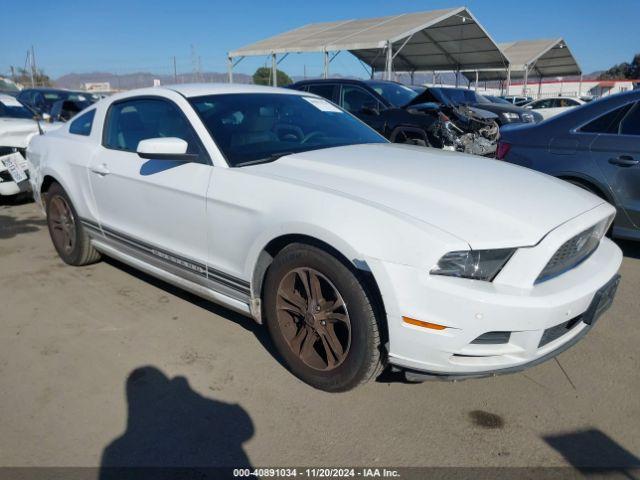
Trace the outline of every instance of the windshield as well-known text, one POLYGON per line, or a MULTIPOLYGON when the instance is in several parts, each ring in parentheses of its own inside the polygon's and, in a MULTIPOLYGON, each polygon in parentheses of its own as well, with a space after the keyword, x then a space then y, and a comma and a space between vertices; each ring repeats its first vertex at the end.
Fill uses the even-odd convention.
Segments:
POLYGON ((326 100, 315 97, 283 94, 255 94, 224 94, 193 98, 189 100, 218 146, 231 166, 239 166, 276 160, 280 156, 313 150, 341 146, 374 143, 386 143, 387 141, 373 130, 352 116, 326 100))
POLYGON ((32 112, 17 100, 13 98, 4 98, 0 100, 0 118, 8 118, 31 119, 34 117, 34 113, 32 112))
POLYGON ((444 98, 450 103, 456 105, 480 103, 493 103, 485 97, 472 90, 451 88, 438 88, 444 98))
POLYGON ((495 103, 497 103, 510 105, 512 104, 508 101, 502 98, 494 96, 486 96, 484 97, 495 103))
POLYGON ((406 86, 394 83, 378 82, 368 82, 368 86, 370 87, 380 95, 392 105, 396 107, 401 107, 406 105, 414 99, 419 93, 406 86))
POLYGON ((42 92, 42 96, 46 105, 50 108, 55 103, 62 100, 68 100, 76 102, 79 104, 84 105, 83 108, 90 105, 95 101, 92 95, 82 92, 72 92, 61 90, 60 91, 53 90, 42 92))

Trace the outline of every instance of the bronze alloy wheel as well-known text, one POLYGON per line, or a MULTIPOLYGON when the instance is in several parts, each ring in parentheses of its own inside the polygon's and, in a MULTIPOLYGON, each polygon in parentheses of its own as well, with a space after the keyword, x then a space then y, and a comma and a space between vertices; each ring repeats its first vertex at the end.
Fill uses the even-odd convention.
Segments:
POLYGON ((351 344, 351 323, 345 302, 333 283, 319 272, 311 268, 301 267, 292 270, 282 278, 278 288, 276 304, 278 325, 291 351, 306 365, 316 370, 330 371, 341 365, 348 355, 351 344))
POLYGON ((74 250, 76 239, 76 226, 74 216, 70 207, 65 198, 59 195, 55 195, 50 201, 49 212, 52 238, 55 245, 59 250, 69 256, 74 250))

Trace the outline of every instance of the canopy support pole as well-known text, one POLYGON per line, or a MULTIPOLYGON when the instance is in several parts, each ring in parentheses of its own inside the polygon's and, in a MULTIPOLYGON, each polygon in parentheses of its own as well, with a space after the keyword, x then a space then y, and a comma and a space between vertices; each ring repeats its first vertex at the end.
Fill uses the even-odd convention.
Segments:
POLYGON ((475 75, 474 90, 476 90, 477 92, 478 89, 479 73, 477 69, 475 71, 475 75))
POLYGON ((233 68, 239 64, 245 57, 241 55, 234 63, 233 58, 234 57, 228 57, 228 71, 229 83, 233 83, 233 68))
POLYGON ((272 56, 272 64, 271 68, 272 72, 272 85, 277 88, 277 57, 275 53, 273 53, 272 56))
POLYGON ((541 96, 541 92, 543 77, 541 76, 539 77, 538 90, 538 100, 541 96))
POLYGON ((329 62, 330 64, 329 56, 329 52, 325 50, 326 51, 323 51, 324 62, 323 73, 323 79, 327 79, 329 75, 329 62))
POLYGON ((392 46, 391 42, 387 42, 386 60, 385 71, 385 79, 389 81, 392 80, 392 73, 393 55, 392 46))
POLYGON ((580 74, 579 87, 578 94, 578 98, 581 98, 582 96, 582 88, 583 76, 584 75, 580 74))
POLYGON ((511 71, 510 64, 507 68, 506 88, 506 95, 510 95, 509 91, 511 83, 511 71))
POLYGON ((522 91, 522 95, 525 96, 526 96, 526 94, 528 79, 529 68, 527 64, 525 64, 524 75, 523 87, 522 91))

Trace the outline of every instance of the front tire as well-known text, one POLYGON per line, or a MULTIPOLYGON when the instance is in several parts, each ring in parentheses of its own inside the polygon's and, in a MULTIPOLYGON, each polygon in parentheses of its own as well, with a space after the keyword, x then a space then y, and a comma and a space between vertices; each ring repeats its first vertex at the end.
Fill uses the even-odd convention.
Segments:
POLYGON ((315 388, 332 392, 347 391, 377 376, 383 368, 379 325, 374 302, 352 270, 327 252, 312 246, 301 244, 294 244, 285 248, 276 256, 267 273, 264 290, 264 299, 266 322, 274 344, 290 370, 299 378, 315 388))
POLYGON ((101 255, 91 244, 89 236, 80 221, 76 211, 68 195, 58 183, 53 183, 46 194, 46 211, 48 227, 52 242, 59 256, 65 263, 75 266, 82 266, 94 263, 100 260, 101 255))

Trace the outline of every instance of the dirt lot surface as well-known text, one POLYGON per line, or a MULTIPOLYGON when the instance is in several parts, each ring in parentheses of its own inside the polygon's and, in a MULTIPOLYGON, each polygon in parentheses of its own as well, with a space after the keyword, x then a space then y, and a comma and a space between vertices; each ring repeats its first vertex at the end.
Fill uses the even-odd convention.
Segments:
POLYGON ((0 203, 0 466, 92 466, 122 464, 155 465, 267 465, 452 466, 627 466, 640 463, 640 244, 624 243, 623 278, 616 301, 585 339, 557 358, 519 374, 454 383, 434 382, 412 385, 390 377, 345 394, 326 394, 302 384, 281 365, 264 330, 250 320, 192 296, 110 260, 82 269, 63 265, 52 248, 44 221, 33 203, 0 203))

